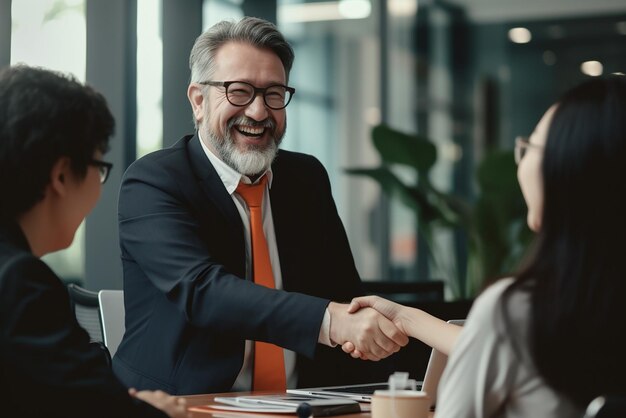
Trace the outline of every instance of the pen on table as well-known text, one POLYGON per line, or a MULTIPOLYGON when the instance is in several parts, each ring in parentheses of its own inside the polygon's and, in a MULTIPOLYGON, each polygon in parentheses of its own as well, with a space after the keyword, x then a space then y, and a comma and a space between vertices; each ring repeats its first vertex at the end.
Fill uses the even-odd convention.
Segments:
POLYGON ((298 405, 296 412, 299 418, 318 417, 337 415, 347 413, 351 413, 360 412, 360 407, 356 404, 343 405, 333 406, 311 406, 308 402, 303 402, 298 405))

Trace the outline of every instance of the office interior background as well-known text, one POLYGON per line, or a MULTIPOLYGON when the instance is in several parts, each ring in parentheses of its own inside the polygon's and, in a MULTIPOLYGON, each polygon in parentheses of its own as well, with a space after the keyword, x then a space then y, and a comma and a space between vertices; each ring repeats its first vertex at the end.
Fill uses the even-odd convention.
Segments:
MULTIPOLYGON (((106 159, 115 165, 97 206, 81 227, 71 248, 45 257, 61 278, 78 281, 90 290, 122 288, 122 275, 117 232, 117 192, 125 168, 141 155, 170 145, 193 130, 192 114, 185 94, 189 79, 188 56, 196 36, 217 21, 251 15, 275 22, 293 46, 297 57, 288 83, 298 90, 288 108, 288 131, 281 147, 315 155, 329 171, 336 202, 353 250, 357 267, 363 279, 405 282, 451 278, 427 263, 414 212, 396 199, 387 197, 373 180, 346 174, 346 168, 376 166, 381 162, 371 140, 371 129, 382 122, 402 132, 426 136, 437 145, 438 158, 430 179, 441 190, 470 199, 476 198, 475 168, 489 149, 513 149, 515 136, 528 136, 544 111, 565 89, 586 78, 626 71, 626 3, 622 0, 350 0, 328 1, 298 0, 0 0, 0 67, 21 62, 70 73, 101 91, 106 97, 118 124, 106 159)), ((459 264, 454 233, 439 231, 437 238, 446 264, 459 264)), ((410 182, 413 174, 396 166, 396 174, 410 182)))

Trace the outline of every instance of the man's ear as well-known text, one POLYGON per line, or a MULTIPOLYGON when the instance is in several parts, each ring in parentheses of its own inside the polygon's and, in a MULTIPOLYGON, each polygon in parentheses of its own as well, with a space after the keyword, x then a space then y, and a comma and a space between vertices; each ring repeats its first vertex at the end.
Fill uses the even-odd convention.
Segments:
POLYGON ((190 104, 191 104, 194 117, 198 122, 202 122, 204 115, 204 107, 205 103, 204 98, 201 87, 198 84, 192 83, 188 87, 187 94, 190 104))
POLYGON ((63 197, 67 192, 68 181, 71 175, 71 163, 69 157, 60 157, 54 164, 51 170, 50 177, 50 187, 53 192, 63 197))

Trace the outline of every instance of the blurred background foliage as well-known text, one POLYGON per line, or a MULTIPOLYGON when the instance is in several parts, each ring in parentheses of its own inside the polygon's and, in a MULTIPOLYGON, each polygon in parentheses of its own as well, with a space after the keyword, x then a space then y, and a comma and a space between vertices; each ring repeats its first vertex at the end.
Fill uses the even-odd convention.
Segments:
POLYGON ((439 190, 429 179, 430 171, 437 161, 437 148, 432 141, 422 136, 403 133, 383 124, 374 127, 371 135, 373 144, 382 159, 379 167, 359 167, 347 169, 347 174, 367 177, 375 180, 389 198, 398 200, 415 212, 419 236, 426 245, 431 270, 443 275, 453 299, 468 299, 474 297, 486 281, 511 272, 519 261, 531 237, 531 233, 526 225, 526 209, 516 175, 516 167, 512 151, 493 150, 487 153, 477 166, 474 179, 476 190, 475 196, 472 200, 439 190), (445 230, 453 232, 456 239, 461 241, 461 246, 443 245, 437 234, 445 230), (397 166, 406 167, 414 172, 416 182, 407 182, 393 170, 397 166), (446 263, 445 252, 455 252, 454 263, 446 263))

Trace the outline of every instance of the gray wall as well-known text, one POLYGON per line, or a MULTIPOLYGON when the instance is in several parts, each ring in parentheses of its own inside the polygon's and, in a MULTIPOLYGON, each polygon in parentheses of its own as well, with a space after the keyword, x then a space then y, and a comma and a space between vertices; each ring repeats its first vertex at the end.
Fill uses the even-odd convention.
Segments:
POLYGON ((108 181, 102 188, 102 195, 98 204, 87 219, 85 238, 85 286, 89 289, 120 289, 122 285, 122 273, 118 240, 117 219, 117 196, 122 175, 127 164, 134 158, 135 128, 134 111, 135 107, 136 25, 136 0, 87 0, 86 7, 87 37, 87 55, 86 82, 94 87, 105 95, 116 122, 116 132, 111 141, 111 148, 105 159, 115 164, 108 181))
POLYGON ((189 54, 195 40, 202 30, 202 0, 162 0, 163 4, 163 113, 163 147, 170 146, 183 136, 194 132, 194 128, 191 110, 186 93, 190 77, 190 72, 188 64, 189 54))
POLYGON ((11 0, 0 0, 0 68, 10 64, 11 29, 11 0))

